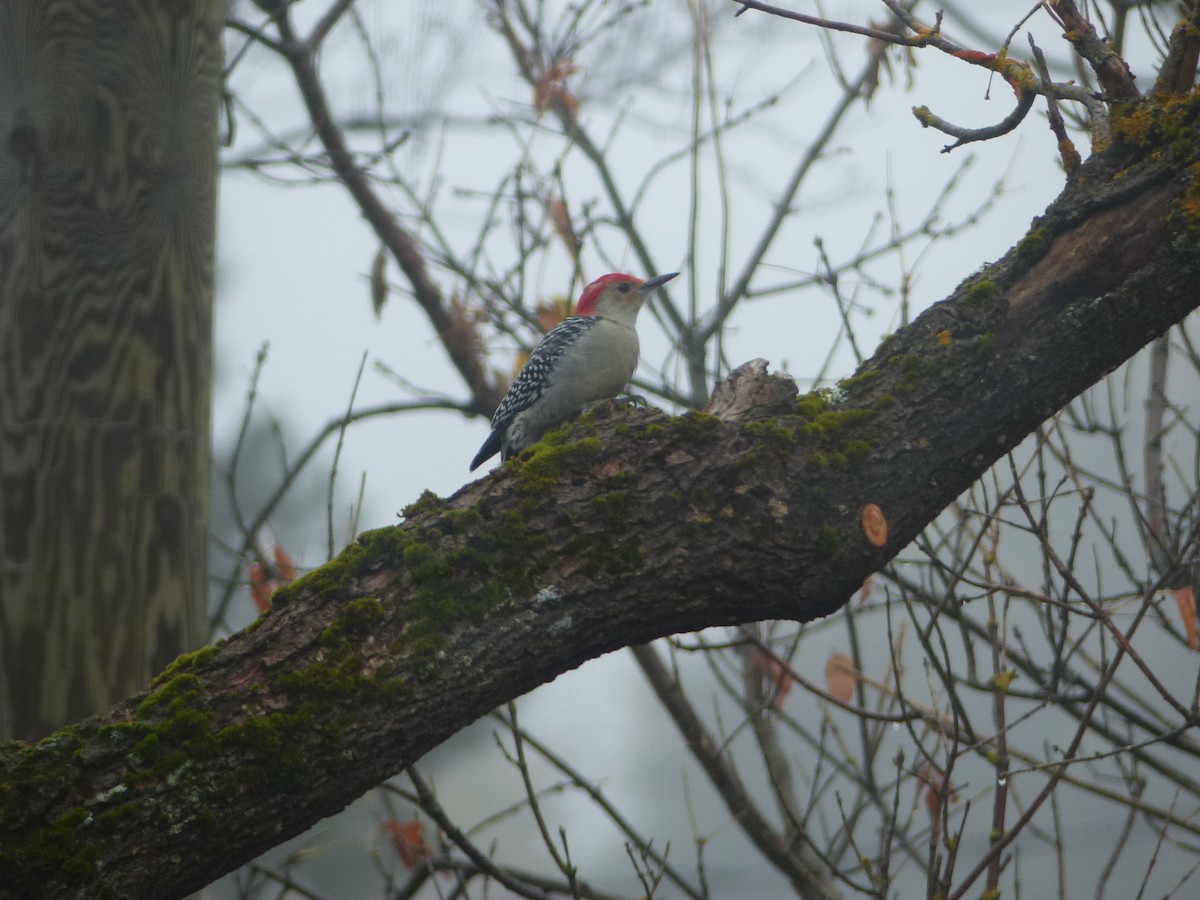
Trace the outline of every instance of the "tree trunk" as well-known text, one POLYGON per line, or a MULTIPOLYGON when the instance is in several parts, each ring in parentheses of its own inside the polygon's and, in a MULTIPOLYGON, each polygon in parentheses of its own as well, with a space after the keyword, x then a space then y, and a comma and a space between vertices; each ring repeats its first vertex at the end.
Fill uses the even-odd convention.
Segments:
POLYGON ((829 613, 1040 422, 1196 307, 1200 258, 1192 171, 1200 132, 1191 113, 1169 130, 1175 147, 1112 148, 1074 173, 1064 194, 1007 257, 977 274, 891 339, 834 395, 793 398, 794 386, 744 369, 717 394, 712 413, 671 418, 650 409, 587 417, 449 499, 425 498, 406 511, 406 524, 365 534, 336 560, 282 590, 265 618, 219 645, 179 660, 144 694, 34 746, 0 745, 0 884, 19 886, 25 896, 171 897, 199 887, 342 807, 488 710, 600 654, 672 633, 767 618, 808 620, 829 613))
POLYGON ((221 85, 221 1, 166 3, 145 0, 5 0, 0 6, 0 426, 0 735, 32 739, 102 709, 138 689, 170 659, 205 641, 205 559, 208 514, 211 341, 218 111, 221 85))

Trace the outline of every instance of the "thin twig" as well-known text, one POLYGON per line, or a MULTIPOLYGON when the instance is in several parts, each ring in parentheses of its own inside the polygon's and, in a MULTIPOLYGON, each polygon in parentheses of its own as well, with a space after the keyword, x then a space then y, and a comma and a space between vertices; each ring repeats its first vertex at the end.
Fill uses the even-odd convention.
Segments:
POLYGON ((651 645, 640 645, 630 648, 651 686, 671 715, 693 754, 701 765, 737 823, 766 859, 790 879, 793 885, 803 896, 817 898, 839 896, 822 864, 819 869, 813 861, 800 861, 795 854, 787 851, 781 835, 774 831, 753 803, 736 772, 719 751, 719 743, 713 739, 651 645))
POLYGON ((335 554, 334 513, 334 500, 337 472, 347 428, 352 420, 354 405, 367 359, 367 352, 364 351, 358 367, 348 402, 347 409, 337 433, 338 435, 333 457, 331 462, 328 482, 326 507, 327 525, 327 560, 331 560, 335 554))
MULTIPOLYGON (((1081 163, 1080 154, 1067 134, 1065 124, 1054 92, 1046 91, 1048 123, 1056 138, 1064 171, 1069 175, 1075 171, 1081 163)), ((1032 34, 1028 34, 1028 39, 1044 85, 1051 83, 1048 66, 1044 53, 1035 43, 1032 34)))
POLYGON ((405 772, 413 784, 422 810, 430 816, 450 841, 467 855, 472 862, 506 889, 529 900, 550 900, 550 893, 543 889, 533 887, 523 880, 519 880, 494 864, 453 822, 441 806, 430 786, 421 778, 415 767, 409 767, 405 772))

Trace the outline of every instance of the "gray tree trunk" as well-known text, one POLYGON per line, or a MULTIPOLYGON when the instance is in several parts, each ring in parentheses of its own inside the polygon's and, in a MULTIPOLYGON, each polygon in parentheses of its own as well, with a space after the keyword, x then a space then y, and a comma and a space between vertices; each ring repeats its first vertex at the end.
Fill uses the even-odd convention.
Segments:
POLYGON ((39 738, 60 725, 99 711, 140 688, 168 661, 205 640, 204 600, 210 449, 211 333, 222 9, 219 0, 175 4, 135 0, 6 0, 0 4, 0 737, 39 738))

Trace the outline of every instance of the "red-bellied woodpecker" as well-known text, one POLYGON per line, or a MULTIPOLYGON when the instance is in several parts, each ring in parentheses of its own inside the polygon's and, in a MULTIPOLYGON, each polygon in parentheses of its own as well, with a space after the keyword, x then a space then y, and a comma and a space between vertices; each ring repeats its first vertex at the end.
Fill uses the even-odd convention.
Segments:
POLYGON ((499 451, 503 461, 532 445, 549 429, 575 416, 587 403, 616 396, 632 377, 638 362, 639 344, 635 326, 639 310, 652 293, 679 273, 669 273, 645 281, 629 274, 608 274, 586 286, 577 305, 576 315, 564 320, 546 335, 535 348, 492 417, 492 431, 470 465, 471 472, 499 451))

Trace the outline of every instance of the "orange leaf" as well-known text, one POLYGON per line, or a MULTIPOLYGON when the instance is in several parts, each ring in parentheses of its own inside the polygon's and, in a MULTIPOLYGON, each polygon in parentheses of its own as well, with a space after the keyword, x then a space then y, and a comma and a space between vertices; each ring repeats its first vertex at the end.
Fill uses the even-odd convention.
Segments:
POLYGON ((865 602, 869 598, 873 583, 873 574, 868 574, 860 589, 858 599, 860 604, 865 602))
POLYGON ((563 85, 564 80, 578 70, 569 60, 556 60, 543 72, 534 89, 534 107, 540 117, 553 104, 561 104, 568 112, 573 113, 577 110, 578 103, 573 96, 563 85))
POLYGON ((511 374, 511 378, 515 380, 530 357, 530 351, 521 351, 518 352, 514 360, 514 365, 511 374))
POLYGON ((854 697, 857 680, 857 672, 852 659, 848 654, 839 652, 831 655, 828 660, 825 667, 826 691, 834 698, 844 703, 850 703, 854 697))
POLYGON ((260 614, 264 613, 270 606, 271 597, 278 588, 294 580, 296 576, 295 564, 290 555, 281 546, 275 546, 272 551, 274 566, 268 565, 256 560, 247 565, 251 597, 260 614))
POLYGON ((571 114, 576 113, 578 108, 578 102, 572 93, 564 88, 560 87, 554 91, 554 97, 555 101, 571 114))
MULTIPOLYGON (((535 309, 536 320, 543 331, 549 332, 571 314, 571 300, 563 295, 552 295, 549 299, 539 302, 535 309)), ((530 356, 530 352, 522 350, 517 353, 511 375, 511 379, 515 379, 523 369, 530 356)))
POLYGON ((570 315, 571 302, 567 297, 560 295, 554 295, 549 300, 538 303, 535 313, 538 324, 547 333, 559 324, 570 315))
POLYGON ((291 556, 280 546, 273 547, 273 557, 276 567, 278 580, 285 585, 295 580, 296 576, 295 564, 291 556))
POLYGON ((258 561, 249 564, 248 573, 251 597, 260 615, 266 612, 270 605, 270 600, 275 588, 267 576, 263 566, 258 561))
POLYGON ((936 817, 940 814, 943 797, 955 803, 958 799, 957 791, 952 782, 948 781, 941 772, 931 765, 927 765, 918 773, 918 777, 927 787, 925 798, 926 805, 932 817, 936 817))
POLYGON ((551 199, 548 205, 549 218, 556 234, 564 244, 573 258, 578 258, 580 250, 580 242, 574 230, 569 211, 565 202, 560 196, 551 199))
POLYGON ((785 698, 790 691, 794 680, 791 675, 789 669, 775 658, 756 648, 754 652, 753 666, 756 672, 769 688, 773 689, 775 693, 773 702, 776 709, 780 709, 785 698))
POLYGON ((388 833, 394 847, 402 862, 410 871, 415 870, 434 855, 425 840, 425 824, 416 819, 401 822, 390 820, 382 823, 380 827, 388 833))
POLYGON ((1197 629, 1197 607, 1194 585, 1188 585, 1181 588, 1174 589, 1173 593, 1186 631, 1188 645, 1194 651, 1200 650, 1200 640, 1197 629))

